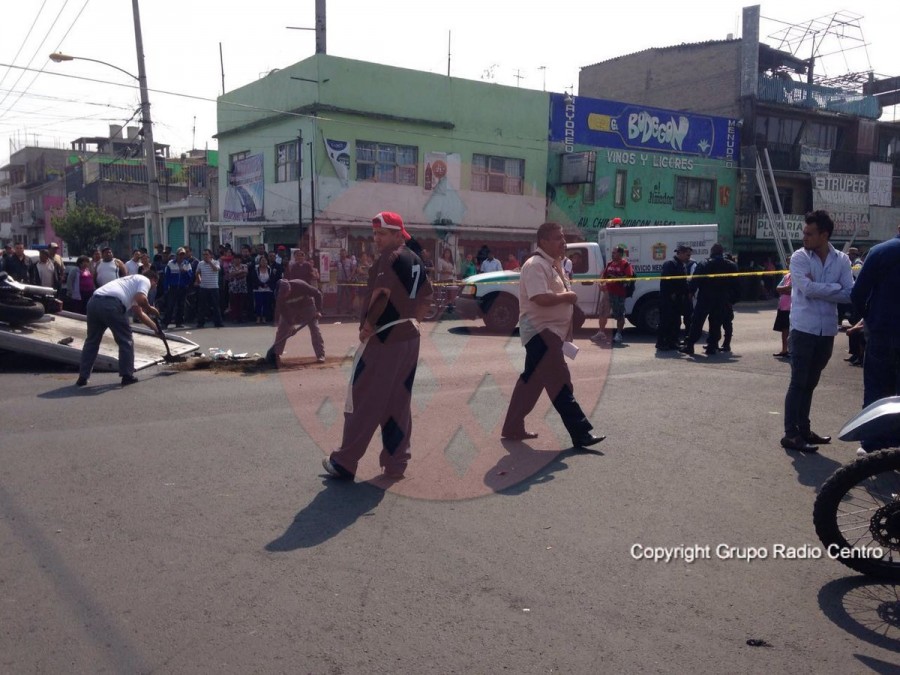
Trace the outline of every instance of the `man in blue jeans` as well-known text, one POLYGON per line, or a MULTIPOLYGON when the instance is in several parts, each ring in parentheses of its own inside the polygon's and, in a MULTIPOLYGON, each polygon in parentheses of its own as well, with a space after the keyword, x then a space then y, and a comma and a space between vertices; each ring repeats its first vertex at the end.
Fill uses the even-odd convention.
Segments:
POLYGON ((791 358, 791 378, 785 399, 783 448, 805 452, 816 452, 819 445, 831 442, 831 436, 820 436, 812 431, 809 417, 813 392, 832 354, 834 337, 837 332, 837 304, 848 302, 853 284, 849 257, 829 244, 835 223, 824 209, 807 214, 803 231, 803 247, 794 252, 790 261, 792 285, 789 341, 791 358))
MULTIPOLYGON (((900 227, 897 237, 877 245, 871 249, 860 271, 851 295, 855 315, 864 317, 866 336, 866 347, 864 359, 864 407, 882 398, 900 393, 900 227)), ((862 444, 863 450, 868 452, 894 446, 898 438, 866 439, 862 444)))

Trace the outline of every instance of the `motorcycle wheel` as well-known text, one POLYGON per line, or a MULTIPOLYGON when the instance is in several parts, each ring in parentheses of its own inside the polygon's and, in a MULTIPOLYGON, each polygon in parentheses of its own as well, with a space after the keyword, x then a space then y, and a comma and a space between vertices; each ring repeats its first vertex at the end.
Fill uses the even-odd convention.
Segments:
POLYGON ((16 326, 26 324, 39 319, 44 316, 45 310, 42 304, 18 294, 11 294, 5 293, 0 295, 0 321, 16 326))
POLYGON ((814 509, 814 522, 817 535, 826 548, 825 553, 850 568, 867 575, 895 581, 900 580, 900 450, 895 449, 871 453, 836 471, 824 484, 816 499, 814 509))

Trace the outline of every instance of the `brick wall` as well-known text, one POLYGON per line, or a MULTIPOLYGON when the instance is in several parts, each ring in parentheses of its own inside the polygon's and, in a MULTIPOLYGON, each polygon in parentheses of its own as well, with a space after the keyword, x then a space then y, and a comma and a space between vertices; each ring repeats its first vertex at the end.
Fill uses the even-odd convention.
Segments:
POLYGON ((703 113, 726 117, 740 117, 740 39, 678 46, 661 49, 650 49, 582 68, 580 72, 578 95, 587 97, 634 103, 660 108, 703 113))

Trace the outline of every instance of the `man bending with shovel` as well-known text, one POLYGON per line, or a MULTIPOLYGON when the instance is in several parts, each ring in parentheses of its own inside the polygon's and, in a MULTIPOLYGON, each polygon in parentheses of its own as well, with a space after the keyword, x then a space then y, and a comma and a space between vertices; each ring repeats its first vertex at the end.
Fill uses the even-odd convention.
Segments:
POLYGON ((159 337, 163 337, 162 332, 150 317, 159 317, 159 311, 148 303, 148 292, 157 285, 158 273, 151 269, 146 275, 139 274, 117 278, 108 282, 96 290, 87 304, 87 334, 82 350, 79 373, 76 385, 80 387, 87 385, 105 330, 110 329, 119 348, 119 371, 122 387, 138 382, 134 374, 134 345, 128 310, 132 310, 134 317, 153 330, 159 337))
POLYGON ((275 316, 277 324, 275 342, 266 355, 267 362, 277 366, 279 357, 283 354, 287 340, 305 327, 309 327, 311 339, 317 362, 321 363, 325 362, 325 349, 324 342, 318 322, 322 315, 322 294, 318 289, 300 278, 288 279, 284 278, 277 282, 275 316))

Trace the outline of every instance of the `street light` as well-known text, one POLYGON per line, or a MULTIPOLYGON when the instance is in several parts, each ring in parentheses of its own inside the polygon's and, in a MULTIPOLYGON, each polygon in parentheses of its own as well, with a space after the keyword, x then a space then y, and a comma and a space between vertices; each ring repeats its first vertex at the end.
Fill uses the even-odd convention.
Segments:
POLYGON ((136 76, 119 67, 101 60, 63 54, 57 51, 48 57, 56 63, 75 60, 80 60, 98 63, 110 67, 127 75, 138 82, 140 91, 142 120, 142 131, 144 146, 145 161, 148 178, 148 187, 150 203, 151 227, 151 233, 157 243, 165 243, 160 214, 159 185, 156 163, 155 145, 153 138, 147 82, 144 61, 143 46, 141 33, 138 0, 132 0, 138 67, 138 75, 136 76))
POLYGON ((102 64, 115 69, 127 75, 134 80, 139 81, 139 77, 113 64, 101 60, 84 57, 71 56, 60 52, 56 52, 49 55, 50 60, 57 63, 77 60, 88 61, 102 64))

